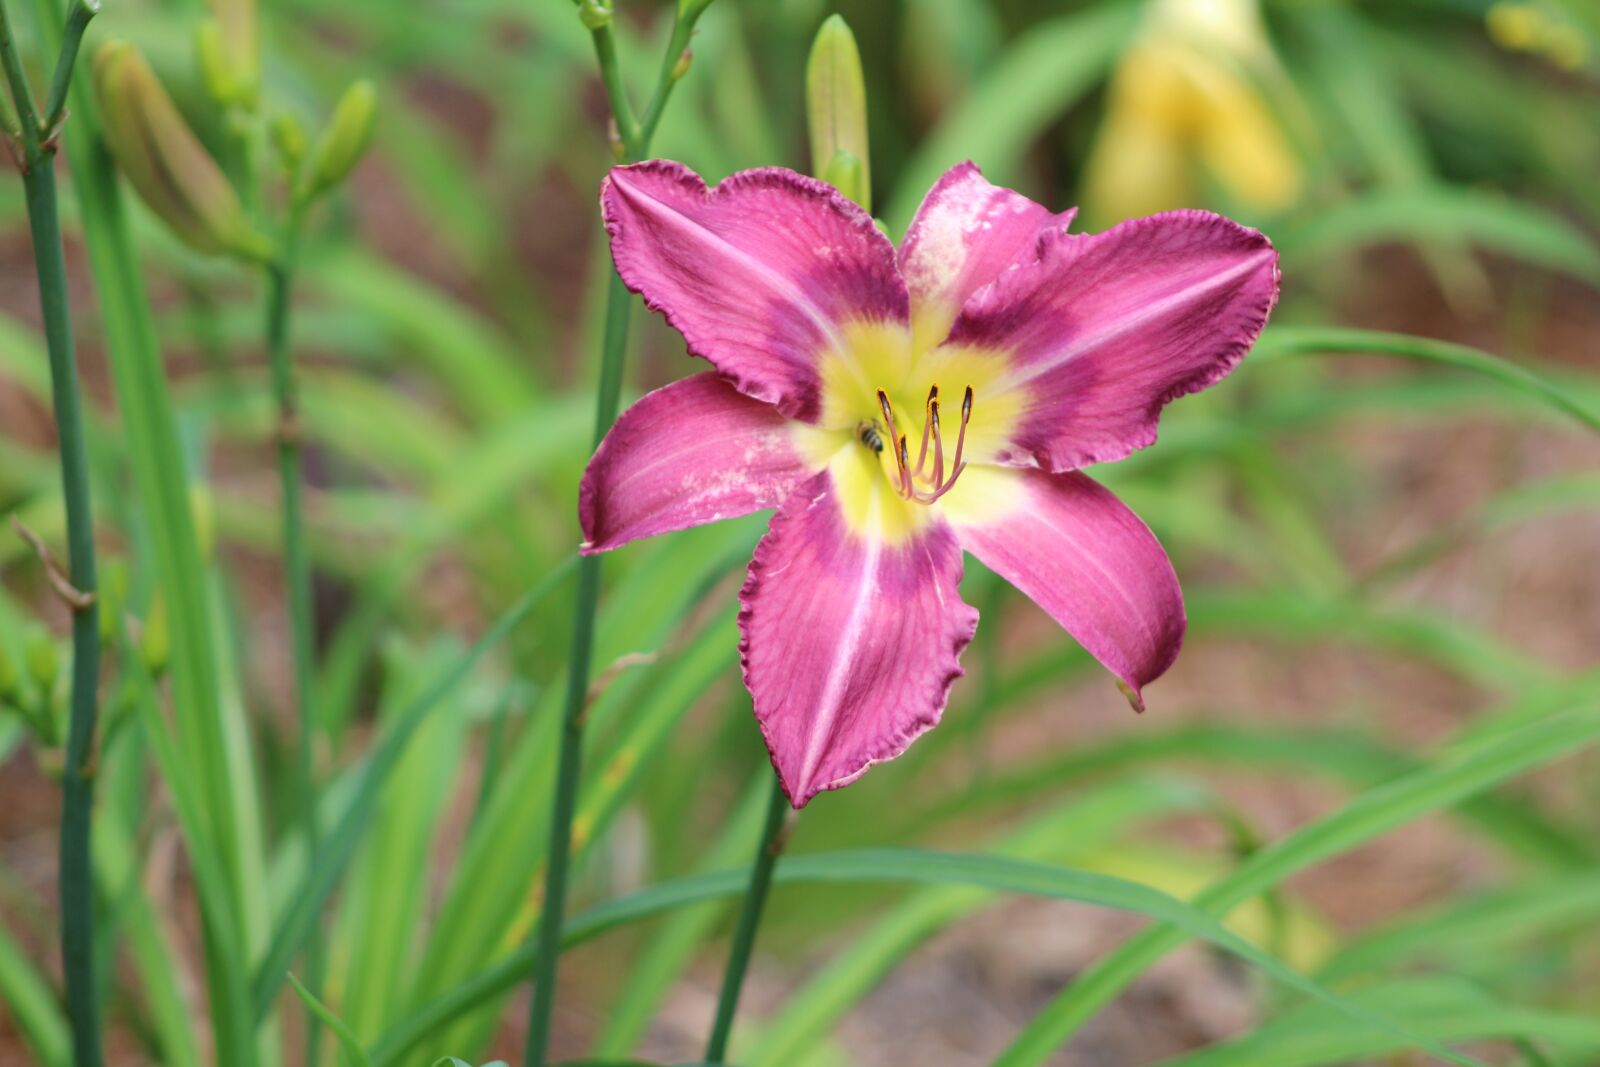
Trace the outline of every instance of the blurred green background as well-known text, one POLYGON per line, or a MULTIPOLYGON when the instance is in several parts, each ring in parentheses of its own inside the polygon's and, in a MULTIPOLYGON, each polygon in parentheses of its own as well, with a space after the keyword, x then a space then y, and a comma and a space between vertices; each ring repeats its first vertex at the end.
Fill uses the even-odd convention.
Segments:
MULTIPOLYGON (((1245 871, 1234 928, 1340 992, 1493 1063, 1600 1064, 1600 802, 1590 741, 1600 708, 1600 11, 1591 0, 1111 0, 715 0, 654 146, 714 180, 747 166, 807 169, 802 72, 812 34, 836 10, 858 35, 870 95, 874 208, 897 239, 929 184, 960 160, 1056 209, 1081 203, 1080 228, 1180 206, 1216 209, 1266 231, 1283 253, 1283 300, 1257 350, 1225 385, 1170 409, 1157 446, 1097 472, 1151 524, 1176 561, 1192 619, 1186 650, 1136 719, 1105 675, 1033 606, 970 560, 964 594, 985 616, 944 723, 902 758, 805 810, 794 853, 907 843, 998 853, 1114 874, 1184 897, 1245 871)), ((387 1065, 518 1055, 524 1010, 506 961, 537 920, 554 734, 571 613, 576 487, 586 456, 608 260, 595 197, 613 152, 588 33, 568 0, 281 0, 260 5, 264 115, 292 114, 314 130, 352 77, 374 78, 380 99, 376 146, 306 240, 293 333, 304 381, 322 721, 316 754, 329 827, 348 809, 369 757, 522 592, 558 575, 527 619, 426 710, 319 921, 328 964, 320 996, 387 1065)), ((93 429, 101 551, 114 593, 95 857, 113 1063, 212 1064, 220 995, 261 960, 304 886, 269 397, 255 272, 188 251, 130 198, 201 542, 205 619, 173 618, 153 563, 153 504, 136 491, 100 306, 68 192, 68 260, 93 429), (222 770, 171 753, 167 647, 197 625, 212 635, 222 770), (233 886, 233 956, 202 935, 200 841, 177 817, 190 776, 220 775, 230 805, 202 817, 233 886)), ((1295 1000, 1234 961, 1193 945, 1094 989, 1074 983, 1143 921, 1130 914, 959 887, 780 886, 762 933, 734 1059, 748 1065, 1409 1063, 1401 1041, 1295 1000)), ((743 864, 758 823, 767 761, 738 680, 734 596, 762 517, 642 543, 608 559, 580 823, 578 909, 676 875, 743 864)), ((677 1062, 695 1055, 710 1015, 729 913, 701 903, 596 939, 564 960, 557 1049, 677 1062)), ((60 734, 8 708, 0 730, 0 1063, 67 1063, 52 912, 60 734)), ((0 185, 0 507, 60 545, 60 488, 21 183, 0 185)), ((89 37, 135 41, 226 170, 240 169, 194 60, 202 3, 108 0, 89 37)), ((0 537, 0 648, 19 670, 21 702, 61 713, 65 618, 24 543, 0 537)), ((618 48, 636 101, 654 84, 673 5, 618 0, 618 48)), ((679 337, 638 309, 629 392, 695 372, 679 337)), ((302 1010, 291 994, 267 1015, 255 1050, 262 1063, 301 1063, 302 1010)))

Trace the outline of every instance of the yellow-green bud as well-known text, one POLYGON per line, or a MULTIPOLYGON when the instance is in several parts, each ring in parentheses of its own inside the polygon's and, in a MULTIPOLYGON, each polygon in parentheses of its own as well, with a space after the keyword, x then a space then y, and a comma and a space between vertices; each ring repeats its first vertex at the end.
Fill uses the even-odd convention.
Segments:
POLYGON ((226 106, 234 103, 240 91, 237 74, 223 42, 220 24, 211 18, 198 23, 195 33, 195 52, 202 83, 208 95, 218 104, 226 106))
POLYGON ((291 170, 299 165, 304 158, 307 148, 307 139, 302 125, 292 114, 283 113, 274 117, 271 124, 271 134, 274 146, 285 168, 291 170))
POLYGON ((146 616, 139 644, 140 655, 148 671, 153 675, 160 675, 167 667, 170 657, 170 634, 165 600, 158 594, 153 600, 146 616))
POLYGON ((54 636, 42 628, 34 628, 29 631, 25 641, 24 657, 29 676, 46 699, 53 690, 59 673, 60 661, 59 651, 54 636))
POLYGON ((372 82, 362 79, 349 86, 336 106, 333 116, 314 148, 296 199, 303 203, 321 195, 344 181, 363 155, 371 141, 375 126, 376 92, 372 82))
POLYGON ((607 27, 613 22, 614 10, 609 0, 581 0, 578 13, 580 19, 586 28, 592 31, 607 27))
POLYGON ((813 171, 824 178, 840 154, 852 155, 859 163, 859 175, 855 190, 842 190, 870 213, 870 172, 865 85, 859 51, 852 32, 841 17, 835 14, 824 21, 815 38, 808 61, 806 75, 807 113, 813 171))
POLYGON ((866 182, 866 170, 863 161, 852 153, 842 150, 837 152, 819 176, 825 181, 839 189, 847 197, 864 205, 870 201, 870 191, 866 182))
POLYGON ((257 99, 260 79, 260 67, 257 25, 256 0, 210 0, 209 4, 217 27, 221 55, 225 58, 233 94, 220 101, 253 109, 257 99))
POLYGON ((130 43, 108 40, 94 58, 94 81, 107 142, 122 172, 148 206, 186 243, 203 253, 227 253, 255 260, 270 258, 272 243, 252 229, 237 195, 218 166, 187 125, 149 65, 130 43))

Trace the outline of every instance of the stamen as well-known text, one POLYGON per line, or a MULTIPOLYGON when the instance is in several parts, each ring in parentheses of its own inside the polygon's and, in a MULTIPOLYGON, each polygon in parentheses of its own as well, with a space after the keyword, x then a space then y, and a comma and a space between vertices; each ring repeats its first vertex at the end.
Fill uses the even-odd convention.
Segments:
POLYGON ((925 404, 925 413, 924 428, 915 473, 918 478, 922 475, 927 457, 929 440, 937 416, 938 396, 938 386, 935 382, 931 388, 925 404))
MULTIPOLYGON (((910 459, 908 435, 900 433, 896 425, 891 402, 886 390, 877 390, 877 397, 894 451, 897 490, 903 498, 930 505, 951 490, 968 465, 964 460, 965 439, 974 401, 974 391, 970 385, 965 388, 961 410, 961 420, 949 476, 945 477, 945 461, 938 387, 936 383, 931 387, 925 403, 925 420, 917 461, 914 468, 910 459), (933 469, 930 477, 926 477, 930 440, 932 445, 933 469), (924 490, 919 481, 930 486, 924 490)), ((867 437, 867 424, 863 424, 862 440, 870 446, 881 451, 881 439, 867 437)))
MULTIPOLYGON (((895 457, 897 465, 900 485, 899 490, 902 496, 911 497, 914 492, 911 477, 906 458, 906 449, 902 447, 896 451, 895 457)), ((898 433, 894 419, 891 403, 885 390, 877 389, 877 395, 891 441, 899 440, 903 442, 903 435, 898 433)))

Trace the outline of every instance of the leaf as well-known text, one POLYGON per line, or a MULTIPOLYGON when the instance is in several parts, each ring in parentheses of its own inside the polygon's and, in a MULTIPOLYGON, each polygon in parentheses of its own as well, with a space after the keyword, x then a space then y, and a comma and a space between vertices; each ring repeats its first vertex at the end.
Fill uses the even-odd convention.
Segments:
POLYGON ((309 1010, 326 1024, 335 1034, 348 1059, 358 1067, 370 1067, 370 1061, 360 1041, 343 1020, 316 997, 291 973, 285 972, 285 976, 292 987, 309 1010))
POLYGON ((1282 252, 1285 272, 1307 269, 1333 255, 1381 242, 1404 241, 1463 240, 1533 265, 1568 274, 1590 282, 1600 282, 1600 249, 1576 228, 1551 212, 1495 194, 1441 185, 1424 188, 1396 188, 1376 190, 1344 202, 1320 208, 1312 218, 1295 226, 1282 226, 1273 234, 1282 252))
POLYGON ((1259 339, 1253 359, 1257 361, 1290 354, 1345 354, 1393 356, 1435 363, 1477 373, 1535 397, 1600 432, 1600 414, 1574 399, 1558 385, 1514 362, 1468 346, 1404 334, 1345 328, 1283 326, 1270 328, 1259 339))
MULTIPOLYGON (((1222 915, 1302 869, 1352 849, 1418 817, 1459 802, 1514 775, 1563 757, 1600 739, 1600 710, 1596 706, 1597 677, 1574 683, 1570 701, 1581 708, 1517 730, 1362 794, 1339 810, 1252 854, 1234 873, 1214 884, 1194 901, 1198 907, 1213 915, 1222 915)), ((1043 1062, 1083 1024, 1147 968, 1188 938, 1183 930, 1166 925, 1144 931, 1098 961, 1039 1014, 997 1061, 995 1067, 1029 1067, 1043 1062)))
MULTIPOLYGON (((1093 872, 984 855, 933 852, 913 849, 864 849, 849 852, 788 857, 779 863, 774 879, 784 884, 894 882, 965 886, 1093 904, 1142 914, 1172 923, 1179 931, 1206 940, 1252 964, 1290 988, 1328 1004, 1364 1024, 1408 1039, 1452 1062, 1475 1065, 1479 1062, 1398 1030, 1377 1013, 1343 999, 1259 949, 1195 907, 1148 886, 1093 872)), ((737 870, 683 878, 657 885, 632 896, 610 901, 570 919, 564 930, 564 945, 570 947, 616 927, 701 901, 736 895, 745 890, 748 872, 737 870)), ((515 953, 420 1008, 374 1047, 373 1062, 379 1067, 390 1067, 427 1033, 507 990, 529 972, 535 950, 526 944, 515 953)))

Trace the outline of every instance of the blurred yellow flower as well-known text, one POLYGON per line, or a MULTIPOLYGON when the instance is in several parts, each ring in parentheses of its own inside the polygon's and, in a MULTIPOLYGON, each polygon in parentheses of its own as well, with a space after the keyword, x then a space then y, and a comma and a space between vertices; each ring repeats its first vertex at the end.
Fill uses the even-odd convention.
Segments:
POLYGON ((1582 68, 1588 57, 1588 47, 1583 33, 1559 12, 1541 4, 1503 0, 1491 6, 1486 16, 1486 27, 1491 40, 1501 48, 1511 51, 1540 54, 1560 69, 1572 71, 1582 68))
POLYGON ((1091 214, 1107 222, 1202 203, 1202 178, 1220 187, 1238 205, 1264 214, 1282 210, 1297 199, 1305 181, 1300 159, 1260 86, 1276 80, 1279 68, 1267 40, 1255 0, 1149 0, 1142 26, 1114 72, 1107 114, 1087 167, 1085 202, 1091 214))

